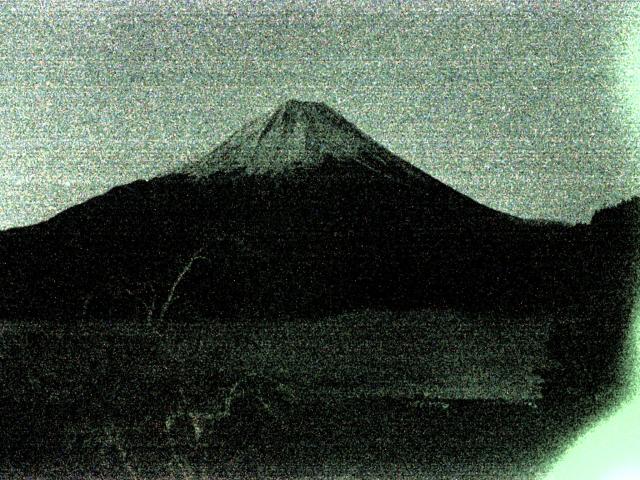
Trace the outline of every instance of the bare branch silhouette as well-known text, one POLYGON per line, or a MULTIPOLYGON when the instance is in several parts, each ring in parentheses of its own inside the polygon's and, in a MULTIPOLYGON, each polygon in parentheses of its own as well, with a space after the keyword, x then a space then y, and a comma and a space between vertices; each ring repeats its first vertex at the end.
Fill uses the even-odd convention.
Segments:
POLYGON ((209 259, 201 255, 205 248, 204 245, 193 253, 183 268, 179 273, 172 284, 166 299, 162 304, 158 319, 161 323, 163 321, 169 309, 174 302, 176 295, 176 291, 186 276, 191 270, 195 262, 199 260, 208 261, 209 259))
POLYGON ((124 289, 125 292, 139 301, 145 309, 146 312, 145 323, 150 324, 156 311, 157 293, 153 284, 146 282, 142 284, 143 287, 140 293, 127 288, 124 289), (139 296, 141 292, 143 296, 139 296))

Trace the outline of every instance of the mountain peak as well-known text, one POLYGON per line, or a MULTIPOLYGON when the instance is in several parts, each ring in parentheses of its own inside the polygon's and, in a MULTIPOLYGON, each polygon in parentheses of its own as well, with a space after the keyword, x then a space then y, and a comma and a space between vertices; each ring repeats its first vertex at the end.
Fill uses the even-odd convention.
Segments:
POLYGON ((277 110, 296 111, 306 110, 320 108, 326 109, 330 109, 325 103, 321 102, 308 101, 304 101, 296 99, 289 99, 282 103, 281 103, 277 110))
POLYGON ((406 162, 394 155, 361 131, 343 116, 324 103, 290 99, 279 105, 272 113, 257 118, 244 125, 210 153, 184 168, 183 173, 197 177, 204 177, 220 172, 275 176, 303 170, 309 170, 328 162, 345 167, 354 166, 364 167, 369 171, 402 180, 412 177, 427 176, 406 162))

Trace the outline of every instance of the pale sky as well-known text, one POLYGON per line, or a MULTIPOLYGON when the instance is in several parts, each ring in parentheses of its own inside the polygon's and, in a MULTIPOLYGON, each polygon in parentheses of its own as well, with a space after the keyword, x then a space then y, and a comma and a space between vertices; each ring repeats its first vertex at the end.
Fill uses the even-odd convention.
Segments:
POLYGON ((638 139, 632 132, 633 117, 629 112, 629 46, 638 17, 627 2, 511 1, 424 2, 380 1, 212 2, 44 1, 0 3, 0 228, 34 223, 116 185, 165 173, 188 159, 208 151, 250 118, 269 111, 288 98, 326 102, 386 147, 447 184, 489 206, 521 216, 587 222, 595 209, 640 192, 637 173, 638 139))

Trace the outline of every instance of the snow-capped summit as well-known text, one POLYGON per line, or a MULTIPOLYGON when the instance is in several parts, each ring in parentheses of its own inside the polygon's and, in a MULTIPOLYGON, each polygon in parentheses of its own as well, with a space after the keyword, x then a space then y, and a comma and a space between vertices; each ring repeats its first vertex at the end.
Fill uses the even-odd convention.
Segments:
POLYGON ((247 174, 276 176, 303 169, 312 169, 328 162, 334 162, 340 166, 358 165, 378 174, 404 181, 410 177, 421 178, 424 174, 377 143, 334 110, 323 103, 294 100, 288 100, 270 114, 259 117, 246 124, 210 153, 184 168, 183 173, 199 177, 205 177, 217 172, 230 172, 247 174))

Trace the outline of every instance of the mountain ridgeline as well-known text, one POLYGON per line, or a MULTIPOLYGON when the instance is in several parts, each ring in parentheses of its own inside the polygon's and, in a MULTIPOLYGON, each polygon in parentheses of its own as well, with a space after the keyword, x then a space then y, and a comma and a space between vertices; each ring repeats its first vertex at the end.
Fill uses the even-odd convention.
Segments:
POLYGON ((395 156, 323 103, 288 101, 270 115, 248 123, 208 155, 171 174, 121 186, 63 212, 43 223, 0 233, 1 292, 0 317, 13 320, 122 322, 146 319, 153 321, 194 321, 288 314, 309 315, 363 308, 403 309, 427 306, 481 310, 523 311, 562 308, 596 308, 605 319, 629 305, 637 242, 638 198, 597 213, 590 225, 571 226, 523 220, 483 206, 395 156))

